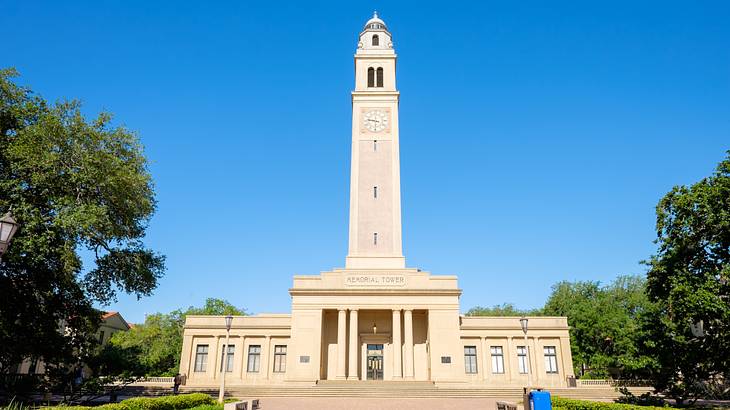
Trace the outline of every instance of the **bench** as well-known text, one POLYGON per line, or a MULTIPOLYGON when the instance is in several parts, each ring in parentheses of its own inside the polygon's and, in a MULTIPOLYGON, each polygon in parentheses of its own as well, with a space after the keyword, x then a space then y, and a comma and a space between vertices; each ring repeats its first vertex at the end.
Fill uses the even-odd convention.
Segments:
POLYGON ((496 409, 499 410, 517 410, 517 404, 508 402, 501 401, 497 401, 496 404, 496 409))
POLYGON ((259 399, 244 399, 235 402, 225 403, 224 406, 224 410, 258 410, 260 407, 259 399))

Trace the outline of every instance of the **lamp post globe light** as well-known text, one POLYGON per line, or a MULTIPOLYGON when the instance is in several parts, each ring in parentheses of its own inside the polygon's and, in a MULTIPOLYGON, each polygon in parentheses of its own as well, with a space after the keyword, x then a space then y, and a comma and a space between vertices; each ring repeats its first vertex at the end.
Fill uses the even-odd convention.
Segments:
POLYGON ((7 249, 11 240, 19 227, 19 225, 12 216, 10 212, 7 212, 0 220, 0 260, 7 249))
POLYGON ((524 339, 526 359, 527 363, 526 364, 528 380, 527 387, 528 392, 532 383, 531 378, 531 365, 530 350, 529 350, 527 334, 528 330, 528 318, 523 316, 519 319, 522 330, 524 335, 524 339))
POLYGON ((225 343, 223 347, 221 366, 221 383, 219 392, 218 403, 224 403, 225 383, 225 375, 228 369, 228 357, 229 343, 230 329, 232 325, 233 316, 229 314, 225 317, 226 335, 226 339, 225 343))

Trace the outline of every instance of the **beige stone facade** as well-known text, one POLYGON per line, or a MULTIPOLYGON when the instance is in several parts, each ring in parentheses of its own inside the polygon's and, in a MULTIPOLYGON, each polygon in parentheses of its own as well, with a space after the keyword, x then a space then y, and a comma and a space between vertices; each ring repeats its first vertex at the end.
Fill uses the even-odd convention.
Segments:
POLYGON ((344 268, 313 275, 294 276, 291 292, 292 314, 234 317, 227 347, 224 317, 188 316, 186 320, 180 369, 191 386, 215 386, 225 366, 227 385, 302 383, 311 384, 324 380, 432 381, 439 384, 513 386, 525 385, 530 373, 534 385, 562 388, 573 373, 567 319, 563 317, 530 317, 527 345, 517 317, 467 317, 460 315, 460 290, 455 276, 437 275, 407 267, 402 253, 398 109, 399 97, 395 82, 396 58, 390 33, 382 20, 374 16, 361 32, 355 59, 355 89, 352 93, 352 144, 349 246, 344 268))

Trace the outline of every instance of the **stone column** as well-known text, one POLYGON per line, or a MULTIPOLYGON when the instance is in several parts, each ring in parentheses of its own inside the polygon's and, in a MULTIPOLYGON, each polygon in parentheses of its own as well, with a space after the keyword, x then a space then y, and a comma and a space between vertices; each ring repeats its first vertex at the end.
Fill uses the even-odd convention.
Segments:
POLYGON ((348 375, 347 380, 358 380, 358 376, 357 372, 358 368, 359 334, 358 321, 358 310, 354 309, 350 309, 350 321, 349 325, 350 329, 349 336, 349 352, 348 375))
POLYGON ((334 378, 342 380, 346 378, 345 372, 346 366, 346 315, 347 311, 344 309, 339 309, 338 314, 338 318, 337 359, 337 370, 334 378))
POLYGON ((482 357, 481 376, 484 381, 488 380, 488 375, 491 371, 491 362, 489 353, 489 347, 486 341, 486 337, 481 337, 481 349, 482 357))
POLYGON ((271 350, 271 336, 267 335, 265 338, 265 343, 262 347, 261 365, 264 369, 261 369, 261 373, 265 379, 270 379, 270 372, 272 367, 271 364, 272 353, 271 350))
POLYGON ((414 367, 413 344, 413 331, 412 310, 408 309, 404 311, 404 332, 405 356, 403 360, 404 366, 404 377, 407 379, 413 379, 414 375, 414 367))
POLYGON ((402 379, 402 353, 401 330, 401 310, 392 310, 392 332, 393 354, 394 358, 393 363, 393 379, 402 379))
POLYGON ((183 339, 182 351, 180 364, 180 368, 179 372, 186 377, 189 378, 191 377, 191 372, 189 371, 191 358, 194 360, 195 355, 192 335, 186 335, 183 339))

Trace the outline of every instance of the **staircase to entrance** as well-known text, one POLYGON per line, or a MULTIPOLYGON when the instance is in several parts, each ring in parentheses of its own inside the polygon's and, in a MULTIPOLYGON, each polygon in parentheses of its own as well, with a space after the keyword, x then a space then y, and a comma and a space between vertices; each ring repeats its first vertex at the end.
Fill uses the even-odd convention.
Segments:
MULTIPOLYGON (((493 398, 519 402, 522 398, 522 389, 518 387, 493 387, 468 385, 458 386, 437 386, 432 381, 330 381, 319 381, 315 386, 295 385, 267 385, 231 386, 226 389, 226 395, 230 397, 328 397, 351 398, 493 398)), ((547 388, 553 396, 578 399, 606 401, 611 401, 621 396, 614 388, 600 387, 591 388, 582 387, 578 388, 547 388)), ((200 391, 212 394, 217 394, 218 389, 183 387, 182 390, 186 392, 200 391)), ((648 387, 632 387, 628 389, 637 395, 653 390, 648 387)))

